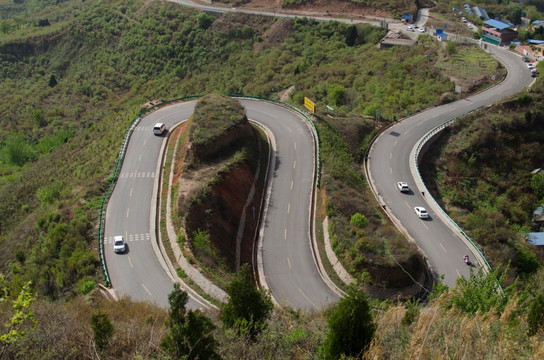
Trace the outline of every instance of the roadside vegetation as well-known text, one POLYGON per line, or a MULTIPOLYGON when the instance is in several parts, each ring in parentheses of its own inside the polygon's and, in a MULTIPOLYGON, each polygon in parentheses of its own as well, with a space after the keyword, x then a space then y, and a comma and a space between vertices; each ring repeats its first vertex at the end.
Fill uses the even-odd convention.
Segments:
MULTIPOLYGON (((69 302, 52 302, 33 297, 26 289, 22 296, 20 321, 10 327, 18 337, 9 342, 4 341, 4 330, 0 330, 0 353, 3 359, 78 359, 82 358, 99 359, 137 358, 142 359, 178 359, 180 354, 188 359, 201 358, 245 359, 335 359, 347 354, 347 359, 399 359, 413 358, 424 359, 469 357, 480 352, 493 359, 538 359, 544 355, 544 272, 540 269, 532 278, 531 286, 520 292, 510 288, 503 294, 496 289, 496 272, 486 276, 478 272, 452 290, 442 287, 437 288, 424 308, 418 301, 403 303, 370 301, 361 290, 352 285, 348 296, 335 307, 326 312, 302 313, 277 309, 267 313, 266 295, 250 294, 239 289, 252 289, 252 276, 240 276, 228 286, 236 293, 250 295, 235 298, 236 308, 245 310, 244 300, 256 304, 254 296, 259 296, 261 307, 249 310, 267 314, 260 320, 257 333, 252 333, 244 314, 231 311, 227 305, 221 312, 186 310, 186 293, 175 287, 169 297, 170 307, 168 311, 146 303, 136 303, 124 298, 117 302, 109 302, 97 294, 76 297, 69 302), (235 319, 233 326, 227 319, 235 319)), ((1 291, 0 320, 3 325, 13 313, 12 302, 3 301, 5 292, 1 291)))

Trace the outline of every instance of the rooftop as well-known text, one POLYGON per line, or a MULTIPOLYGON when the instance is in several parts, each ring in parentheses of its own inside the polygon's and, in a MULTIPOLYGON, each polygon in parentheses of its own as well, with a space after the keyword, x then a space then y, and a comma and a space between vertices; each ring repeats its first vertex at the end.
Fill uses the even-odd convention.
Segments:
POLYGON ((515 26, 514 25, 498 20, 492 19, 484 21, 484 24, 498 29, 501 30, 511 27, 515 26))
POLYGON ((544 245, 544 233, 542 232, 533 232, 535 233, 522 234, 522 236, 526 238, 527 242, 533 245, 540 246, 544 245))

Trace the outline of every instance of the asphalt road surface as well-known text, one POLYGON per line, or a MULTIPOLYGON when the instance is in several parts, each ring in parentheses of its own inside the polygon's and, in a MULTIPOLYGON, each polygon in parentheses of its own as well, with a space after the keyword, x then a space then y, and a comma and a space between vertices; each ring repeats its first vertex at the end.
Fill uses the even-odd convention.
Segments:
MULTIPOLYGON (((269 129, 275 140, 275 165, 269 170, 270 182, 270 193, 262 237, 262 243, 265 277, 275 299, 281 304, 304 310, 317 309, 339 299, 338 295, 330 289, 321 277, 315 262, 310 242, 310 225, 311 197, 313 193, 315 164, 315 146, 310 128, 299 116, 283 107, 262 101, 240 100, 246 109, 248 118, 261 124, 269 129)), ((125 295, 137 300, 153 301, 162 306, 167 306, 167 296, 173 289, 172 281, 161 254, 157 250, 155 214, 160 164, 159 153, 167 137, 153 135, 152 128, 156 122, 164 122, 169 130, 176 124, 190 117, 194 108, 195 101, 165 107, 146 116, 134 130, 130 140, 118 180, 107 207, 104 243, 106 261, 112 285, 119 297, 125 295), (112 240, 114 235, 122 235, 127 239, 128 251, 124 254, 114 254, 112 240)), ((188 308, 203 308, 203 304, 191 297, 188 308)))
MULTIPOLYGON (((134 300, 154 302, 163 307, 168 307, 167 295, 173 290, 173 281, 165 265, 164 259, 158 250, 155 219, 161 162, 159 156, 161 148, 166 141, 166 136, 155 136, 152 129, 155 122, 164 122, 169 130, 176 124, 189 118, 192 113, 196 102, 192 102, 177 104, 166 107, 147 115, 135 128, 131 136, 118 179, 107 206, 105 220, 104 251, 111 284, 118 296, 129 296, 134 300), (112 240, 115 235, 124 235, 128 249, 124 254, 114 254, 112 240)), ((191 296, 187 307, 194 309, 206 306, 191 296)))
POLYGON ((370 153, 368 167, 378 198, 388 209, 406 231, 417 243, 427 257, 435 276, 445 275, 444 283, 452 287, 459 276, 469 276, 469 267, 464 264, 462 257, 467 253, 471 259, 477 259, 470 246, 449 228, 431 205, 428 195, 422 195, 421 190, 416 188, 417 178, 413 176, 414 162, 410 155, 414 147, 427 132, 446 121, 480 108, 484 111, 486 106, 494 103, 501 99, 519 92, 531 82, 530 73, 520 57, 503 48, 499 48, 488 44, 488 50, 504 64, 508 71, 507 78, 501 83, 486 91, 456 102, 428 110, 404 120, 384 132, 373 145, 370 153), (427 221, 418 219, 413 209, 416 205, 426 207, 431 216, 427 221), (410 194, 401 194, 395 184, 399 181, 406 181, 413 190, 410 194))
POLYGON ((337 301, 341 297, 330 288, 320 275, 312 250, 310 228, 312 199, 314 186, 315 158, 315 145, 310 127, 301 117, 290 110, 270 103, 250 100, 241 100, 247 111, 248 118, 255 121, 269 129, 274 136, 272 147, 275 154, 275 161, 269 169, 270 184, 268 190, 270 196, 263 220, 264 230, 262 236, 262 260, 266 282, 274 298, 280 305, 306 311, 317 310, 337 301))

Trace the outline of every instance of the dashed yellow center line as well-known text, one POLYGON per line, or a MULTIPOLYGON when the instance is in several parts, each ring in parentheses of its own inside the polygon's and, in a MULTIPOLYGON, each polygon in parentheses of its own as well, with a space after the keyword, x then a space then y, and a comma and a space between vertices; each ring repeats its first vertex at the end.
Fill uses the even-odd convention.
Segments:
POLYGON ((300 288, 298 289, 300 292, 308 302, 316 308, 318 308, 303 292, 300 288))
POLYGON ((296 168, 296 161, 295 159, 293 166, 293 168, 296 168))
POLYGON ((428 226, 424 223, 426 222, 422 222, 423 226, 428 230, 429 230, 428 226))
POLYGON ((127 208, 126 218, 127 217, 128 219, 129 215, 129 210, 131 209, 127 208))
POLYGON ((394 146, 396 146, 398 141, 397 139, 394 143, 394 146))
POLYGON ((133 268, 133 265, 129 256, 128 255, 128 259, 130 267, 133 268))
POLYGON ((290 202, 288 205, 287 213, 289 214, 290 212, 290 202))
POLYGON ((390 172, 392 175, 392 168, 390 168, 390 172))
POLYGON ((147 141, 147 139, 144 139, 144 141, 143 145, 145 146, 147 141))
POLYGON ((291 134, 292 130, 289 128, 291 127, 287 127, 288 130, 291 134))
POLYGON ((442 243, 441 242, 439 243, 445 253, 447 254, 447 252, 442 243))
POLYGON ((287 230, 285 227, 284 232, 284 240, 287 240, 287 230))
POLYGON ((141 152, 138 159, 138 161, 141 161, 142 156, 141 152))
POLYGON ((145 291, 151 296, 152 296, 151 292, 147 289, 143 283, 141 284, 145 291))
POLYGON ((291 181, 290 189, 293 190, 293 187, 294 183, 295 182, 291 181))
POLYGON ((296 141, 294 144, 294 149, 296 152, 296 141))
POLYGON ((390 159, 392 159, 392 153, 390 153, 390 159))
POLYGON ((456 270, 458 277, 461 277, 462 276, 457 268, 456 269, 456 270))
POLYGON ((130 191, 129 197, 132 197, 133 189, 132 187, 130 191))
POLYGON ((289 257, 287 257, 287 259, 288 265, 290 270, 292 270, 292 267, 291 266, 289 257))

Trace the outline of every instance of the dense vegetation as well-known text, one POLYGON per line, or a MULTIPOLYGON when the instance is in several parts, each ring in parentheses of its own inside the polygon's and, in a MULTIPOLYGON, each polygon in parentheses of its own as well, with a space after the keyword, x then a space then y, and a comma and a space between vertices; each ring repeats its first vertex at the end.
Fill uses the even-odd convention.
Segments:
POLYGON ((392 225, 388 224, 375 202, 365 180, 362 163, 364 153, 372 137, 376 133, 373 129, 374 121, 355 118, 321 118, 316 124, 319 130, 321 142, 321 157, 323 165, 322 187, 326 193, 325 213, 329 218, 329 230, 332 247, 348 271, 353 274, 362 274, 366 271, 370 276, 370 283, 375 286, 401 289, 413 284, 413 277, 425 282, 421 277, 424 271, 423 259, 415 246, 398 233, 392 225))
MULTIPOLYGON (((87 276, 96 275, 96 258, 93 254, 95 225, 101 200, 125 130, 146 101, 159 98, 168 99, 186 95, 210 92, 239 93, 274 96, 277 91, 295 82, 295 100, 306 94, 321 107, 332 102, 339 110, 356 114, 373 113, 379 102, 382 115, 391 117, 431 105, 443 93, 453 89, 449 80, 441 76, 427 57, 429 40, 413 49, 399 48, 379 51, 374 45, 385 30, 366 25, 357 27, 356 38, 345 44, 349 26, 334 22, 320 24, 306 19, 286 20, 225 14, 217 18, 169 3, 143 3, 135 0, 121 3, 65 1, 51 8, 48 1, 17 4, 20 27, 10 28, 9 35, 15 40, 3 43, 0 48, 2 81, 0 91, 2 95, 0 137, 0 200, 0 225, 2 244, 1 263, 6 271, 9 265, 15 289, 31 279, 42 295, 55 297, 64 292, 88 291, 92 284, 87 276), (38 27, 37 21, 46 17, 51 25, 38 27), (394 91, 395 97, 384 97, 387 91, 394 91), (384 70, 387 63, 394 75, 384 70), (60 240, 68 237, 73 244, 60 240), (44 9, 33 13, 38 5, 44 9)), ((10 11, 2 10, 6 18, 10 11)))
POLYGON ((194 145, 201 146, 211 145, 221 136, 228 132, 233 128, 247 124, 247 118, 245 115, 245 111, 241 104, 237 101, 224 96, 213 95, 209 95, 200 99, 195 107, 195 111, 191 122, 189 139, 194 145))
MULTIPOLYGON (((340 351, 349 354, 364 349, 370 335, 372 341, 363 356, 367 359, 396 359, 417 358, 424 359, 472 357, 476 354, 485 354, 488 359, 539 359, 544 355, 544 272, 539 269, 527 291, 519 292, 508 290, 504 295, 497 291, 494 272, 487 277, 479 272, 453 290, 439 289, 424 308, 417 302, 401 304, 371 302, 371 308, 364 294, 350 290, 350 295, 336 308, 324 315, 320 313, 307 314, 277 310, 272 312, 257 335, 229 328, 220 321, 218 312, 185 311, 183 293, 176 289, 170 295, 171 302, 170 313, 146 303, 135 303, 125 299, 111 303, 98 296, 77 297, 68 303, 33 300, 22 308, 22 320, 16 328, 16 334, 26 333, 17 340, 8 344, 3 341, 4 331, 0 331, 0 354, 3 359, 78 359, 82 358, 101 359, 175 359, 176 349, 189 348, 195 351, 188 354, 190 359, 198 351, 214 350, 223 359, 326 359, 334 341, 348 341, 353 347, 343 346, 340 351), (326 323, 341 332, 347 336, 335 336, 326 323), (197 334, 201 335, 205 346, 199 348, 197 334), (198 325, 189 330, 188 324, 198 325), (178 330, 174 339, 172 329, 178 330), (352 334, 360 335, 353 339, 352 334), (357 313, 357 322, 353 317, 357 313)), ((0 301, 0 321, 3 325, 13 312, 9 302, 0 301)))

